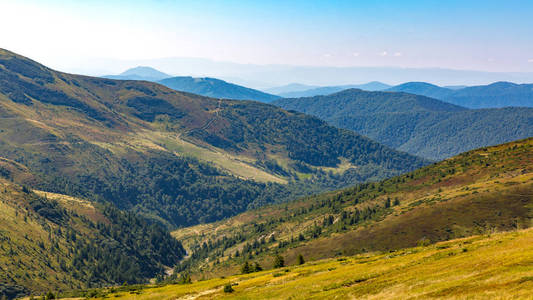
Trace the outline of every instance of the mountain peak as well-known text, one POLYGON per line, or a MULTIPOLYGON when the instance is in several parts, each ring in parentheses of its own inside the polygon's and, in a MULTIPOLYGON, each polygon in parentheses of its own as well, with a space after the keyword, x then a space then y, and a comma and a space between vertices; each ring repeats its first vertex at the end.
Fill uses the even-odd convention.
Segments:
POLYGON ((160 80, 165 78, 172 77, 171 76, 156 69, 148 66, 136 66, 138 67, 131 68, 121 73, 120 76, 136 76, 153 78, 156 80, 160 80))

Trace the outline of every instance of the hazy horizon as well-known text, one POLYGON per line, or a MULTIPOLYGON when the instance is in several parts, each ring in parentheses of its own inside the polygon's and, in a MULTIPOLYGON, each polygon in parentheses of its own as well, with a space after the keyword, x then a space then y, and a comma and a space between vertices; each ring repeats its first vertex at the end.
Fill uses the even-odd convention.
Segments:
POLYGON ((139 65, 147 65, 173 75, 209 76, 248 82, 254 87, 265 87, 295 82, 312 85, 353 84, 376 81, 392 84, 419 79, 440 85, 459 84, 486 84, 494 81, 533 82, 533 20, 529 12, 533 11, 533 1, 384 1, 376 2, 346 1, 271 1, 264 3, 237 0, 180 2, 164 0, 104 1, 21 0, 16 2, 0 0, 1 26, 8 29, 0 32, 1 47, 29 57, 57 70, 92 75, 116 74, 139 65), (405 70, 409 72, 393 72, 395 76, 382 75, 377 71, 367 76, 345 72, 357 68, 405 70), (314 71, 303 77, 302 70, 320 70, 327 67, 328 78, 312 77, 314 71), (169 66, 160 62, 174 60, 169 66), (413 74, 413 70, 425 70, 419 74, 413 74), (281 69, 283 74, 271 75, 281 69), (298 72, 286 72, 291 68, 298 72), (341 70, 338 75, 333 70, 341 70), (181 65, 174 61, 181 60, 181 65))

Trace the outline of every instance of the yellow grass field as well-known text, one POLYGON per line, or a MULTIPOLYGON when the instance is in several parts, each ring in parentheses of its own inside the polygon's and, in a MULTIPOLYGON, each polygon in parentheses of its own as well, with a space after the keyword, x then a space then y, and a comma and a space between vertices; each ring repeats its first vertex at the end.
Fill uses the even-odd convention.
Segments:
POLYGON ((107 299, 232 299, 435 299, 533 299, 533 228, 524 230, 471 237, 443 242, 423 247, 409 248, 392 252, 368 254, 309 262, 300 266, 290 266, 285 268, 196 282, 181 285, 149 286, 132 291, 115 292, 107 295, 107 299), (234 292, 225 294, 222 287, 229 283, 233 284, 234 292))

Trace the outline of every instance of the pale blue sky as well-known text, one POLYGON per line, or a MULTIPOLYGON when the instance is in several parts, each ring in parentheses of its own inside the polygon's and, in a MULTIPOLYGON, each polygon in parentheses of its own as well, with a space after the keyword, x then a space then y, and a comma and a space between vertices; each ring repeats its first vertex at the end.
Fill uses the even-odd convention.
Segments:
POLYGON ((15 51, 39 60, 52 66, 74 69, 80 61, 96 58, 129 59, 148 59, 168 57, 199 57, 241 63, 334 66, 368 66, 433 67, 493 71, 533 72, 533 1, 431 1, 180 1, 155 0, 151 1, 68 1, 48 0, 36 1, 24 0, 10 1, 0 0, 0 47, 15 51))

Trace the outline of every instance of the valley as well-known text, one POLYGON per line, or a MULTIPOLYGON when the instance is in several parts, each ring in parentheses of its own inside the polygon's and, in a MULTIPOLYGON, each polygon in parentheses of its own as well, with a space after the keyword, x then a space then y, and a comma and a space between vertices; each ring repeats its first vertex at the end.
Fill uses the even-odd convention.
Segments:
POLYGON ((0 156, 24 165, 32 175, 16 183, 29 185, 34 188, 114 204, 119 208, 136 212, 171 227, 176 227, 214 221, 265 204, 290 200, 306 194, 334 189, 369 180, 375 180, 407 171, 427 163, 422 159, 388 148, 355 133, 335 128, 315 118, 285 111, 270 105, 249 101, 223 100, 176 92, 153 82, 101 79, 57 72, 16 54, 3 50, 0 54, 0 130, 0 156), (343 160, 354 166, 346 170, 343 160))
POLYGON ((46 300, 131 299, 136 300, 251 299, 533 299, 533 43, 533 1, 481 1, 263 1, 221 0, 177 1, 87 1, 21 0, 0 2, 0 164, 0 300, 46 300))

